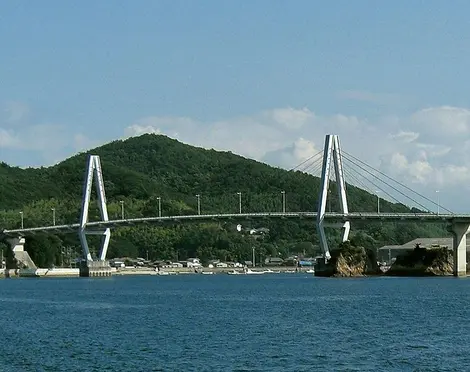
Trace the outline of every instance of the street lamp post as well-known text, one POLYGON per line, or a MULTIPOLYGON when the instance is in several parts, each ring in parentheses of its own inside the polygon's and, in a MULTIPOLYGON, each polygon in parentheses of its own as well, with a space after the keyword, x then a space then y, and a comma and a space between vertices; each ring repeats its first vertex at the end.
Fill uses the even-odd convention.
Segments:
POLYGON ((381 192, 380 190, 376 190, 377 200, 377 214, 380 214, 380 200, 379 193, 381 192))
POLYGON ((200 202, 200 194, 198 194, 196 195, 197 199, 197 205, 198 215, 202 214, 201 213, 200 202))
POLYGON ((283 213, 286 213, 286 194, 284 190, 282 192, 281 190, 282 198, 282 209, 283 213))
POLYGON ((53 226, 57 225, 56 224, 56 221, 55 208, 51 208, 52 214, 52 218, 53 226))
POLYGON ((440 202, 439 195, 440 191, 438 190, 436 190, 437 198, 437 215, 441 214, 440 213, 440 202))
POLYGON ((331 193, 331 189, 328 189, 328 197, 327 202, 329 206, 329 211, 331 214, 332 210, 332 206, 331 193))
POLYGON ((242 212, 242 194, 241 192, 237 192, 237 194, 239 197, 239 214, 243 213, 242 212))
POLYGON ((162 216, 161 211, 161 197, 157 197, 158 203, 158 216, 160 217, 162 216))
POLYGON ((124 201, 121 200, 120 202, 121 206, 121 219, 123 220, 125 219, 124 208, 124 201))
POLYGON ((24 227, 24 220, 23 211, 20 211, 19 213, 21 217, 21 229, 25 228, 24 227))

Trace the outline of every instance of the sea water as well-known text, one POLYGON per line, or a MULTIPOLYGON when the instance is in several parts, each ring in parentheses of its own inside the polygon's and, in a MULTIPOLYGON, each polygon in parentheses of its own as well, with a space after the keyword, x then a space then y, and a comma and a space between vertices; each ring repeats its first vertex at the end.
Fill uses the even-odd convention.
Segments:
POLYGON ((465 371, 470 369, 470 280, 453 278, 370 278, 348 279, 316 278, 308 274, 270 274, 251 276, 208 275, 148 276, 97 278, 67 278, 11 279, 0 280, 0 327, 2 338, 0 353, 0 370, 10 371, 465 371))

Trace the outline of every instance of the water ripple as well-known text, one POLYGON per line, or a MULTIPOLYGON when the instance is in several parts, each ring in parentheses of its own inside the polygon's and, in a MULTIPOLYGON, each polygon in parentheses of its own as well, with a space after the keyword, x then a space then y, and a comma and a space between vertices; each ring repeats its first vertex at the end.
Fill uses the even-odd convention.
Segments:
POLYGON ((325 279, 302 275, 269 275, 249 277, 224 276, 150 277, 117 277, 104 280, 70 279, 28 280, 0 280, 0 324, 4 339, 0 361, 0 370, 13 371, 248 371, 462 371, 470 363, 469 350, 470 280, 456 280, 445 278, 395 278, 325 279))

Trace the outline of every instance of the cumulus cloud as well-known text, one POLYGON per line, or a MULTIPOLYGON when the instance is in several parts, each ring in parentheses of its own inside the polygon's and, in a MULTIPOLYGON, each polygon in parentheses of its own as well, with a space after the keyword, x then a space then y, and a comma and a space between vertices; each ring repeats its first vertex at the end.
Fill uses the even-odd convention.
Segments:
MULTIPOLYGON (((470 109, 442 106, 421 109, 407 116, 390 116, 374 119, 342 114, 320 115, 309 108, 298 108, 288 107, 262 111, 250 115, 233 117, 212 121, 203 121, 189 117, 154 116, 142 118, 129 125, 124 131, 124 137, 137 136, 145 133, 164 134, 189 144, 220 150, 227 150, 277 166, 290 169, 322 150, 325 134, 339 134, 344 155, 350 154, 397 180, 426 195, 433 195, 439 188, 442 200, 448 197, 449 205, 453 203, 452 196, 457 196, 453 205, 461 208, 460 196, 470 180, 470 109)), ((79 131, 61 124, 30 121, 30 109, 21 110, 21 105, 9 105, 8 113, 4 110, 0 120, 0 159, 16 165, 48 165, 73 154, 99 145, 114 138, 90 139, 79 131)), ((349 171, 347 178, 351 183, 349 171)))
POLYGON ((73 155, 75 152, 83 150, 94 143, 81 133, 76 133, 65 125, 45 122, 36 123, 31 121, 29 117, 30 111, 27 105, 23 103, 11 101, 0 105, 3 109, 3 116, 0 114, 0 154, 1 160, 13 165, 28 166, 39 166, 50 165, 67 156, 73 155))
POLYGON ((276 150, 265 153, 261 160, 267 163, 288 169, 292 169, 294 167, 299 164, 302 159, 308 159, 318 153, 322 149, 313 142, 303 138, 297 138, 290 146, 276 150))
POLYGON ((414 141, 419 138, 419 133, 412 132, 406 131, 402 131, 402 130, 395 134, 391 134, 390 137, 392 139, 401 140, 401 141, 409 143, 414 141))
POLYGON ((445 106, 440 107, 428 108, 416 112, 411 116, 410 125, 420 131, 424 137, 431 140, 435 140, 438 136, 446 138, 444 139, 458 138, 458 136, 467 135, 470 133, 470 110, 463 108, 445 106))
POLYGON ((23 102, 15 101, 9 101, 1 105, 3 109, 3 113, 2 115, 4 119, 4 123, 12 125, 13 124, 17 124, 27 119, 30 111, 29 106, 23 102))
POLYGON ((470 131, 470 111, 464 108, 443 106, 423 109, 404 117, 385 117, 373 120, 359 117, 339 114, 327 116, 319 115, 307 108, 296 109, 289 107, 263 111, 249 116, 229 118, 220 121, 204 122, 192 118, 174 117, 153 117, 141 119, 126 128, 126 136, 148 133, 162 133, 178 139, 183 142, 208 148, 227 150, 271 164, 289 169, 294 167, 313 154, 322 149, 325 135, 329 133, 339 135, 344 153, 351 154, 390 176, 420 192, 430 194, 441 188, 441 195, 445 194, 444 190, 453 195, 470 180, 470 142, 466 136, 470 131))
POLYGON ((275 109, 270 111, 266 111, 265 114, 268 119, 271 119, 275 122, 284 126, 289 129, 299 129, 303 126, 309 121, 313 120, 315 116, 313 112, 306 108, 300 109, 296 109, 289 107, 290 108, 275 109))

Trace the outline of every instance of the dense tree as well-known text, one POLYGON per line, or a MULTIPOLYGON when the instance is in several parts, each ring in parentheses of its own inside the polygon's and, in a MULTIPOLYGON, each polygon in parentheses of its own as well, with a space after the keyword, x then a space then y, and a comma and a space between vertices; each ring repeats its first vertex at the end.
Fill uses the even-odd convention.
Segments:
MULTIPOLYGON (((242 192, 242 210, 247 212, 282 211, 282 190, 286 191, 287 211, 316 211, 319 179, 306 173, 275 168, 228 152, 220 152, 193 147, 161 135, 144 135, 123 141, 115 141, 95 149, 91 153, 100 155, 105 182, 109 218, 121 219, 121 201, 123 201, 125 217, 157 216, 160 199, 162 215, 181 215, 198 213, 196 194, 200 195, 202 213, 237 213, 239 208, 238 192, 242 192)), ((171 260, 197 256, 203 259, 250 260, 255 247, 258 261, 267 255, 279 255, 285 257, 292 254, 314 255, 318 253, 318 241, 313 220, 268 220, 250 222, 233 220, 225 223, 201 224, 187 224, 175 226, 161 226, 139 225, 117 229, 112 234, 108 257, 136 256, 171 260), (270 233, 260 238, 247 234, 245 229, 267 227, 270 233), (241 221, 245 230, 240 234, 235 227, 241 221)), ((87 154, 81 153, 51 167, 38 169, 11 167, 4 163, 0 163, 0 202, 3 207, 0 213, 0 223, 3 228, 19 228, 21 224, 20 210, 23 216, 25 227, 51 225, 53 208, 57 224, 67 224, 79 222, 82 187, 87 154)), ((384 244, 399 244, 419 236, 435 236, 448 234, 441 224, 353 223, 352 238, 355 244, 369 248, 375 248, 384 244)), ((27 248, 36 263, 45 267, 61 263, 64 248, 80 254, 80 245, 76 234, 55 236, 42 235, 27 239, 27 248)), ((348 184, 348 200, 351 211, 376 211, 376 196, 348 184)), ((381 201, 382 212, 410 211, 405 206, 381 201)), ((340 235, 338 230, 328 228, 328 240, 333 246, 339 243, 340 235)), ((93 202, 90 209, 90 220, 99 220, 99 210, 93 202)), ((97 254, 96 247, 97 237, 89 236, 93 254, 97 254)), ((338 208, 335 198, 330 201, 333 209, 338 208)))

